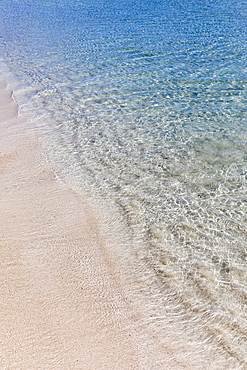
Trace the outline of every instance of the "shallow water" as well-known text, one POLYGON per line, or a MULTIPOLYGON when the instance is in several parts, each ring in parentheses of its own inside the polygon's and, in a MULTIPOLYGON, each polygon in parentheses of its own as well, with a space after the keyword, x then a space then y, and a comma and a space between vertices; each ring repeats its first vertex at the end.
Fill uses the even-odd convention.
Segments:
POLYGON ((14 88, 14 95, 20 107, 20 112, 34 123, 29 129, 40 135, 58 176, 98 202, 111 204, 109 213, 117 214, 126 228, 128 253, 132 254, 133 267, 136 271, 136 290, 146 295, 151 324, 160 331, 161 339, 176 332, 174 345, 194 361, 194 368, 230 369, 245 368, 247 348, 246 332, 247 274, 247 217, 246 80, 247 74, 246 51, 246 6, 244 1, 175 1, 168 2, 148 1, 69 1, 60 0, 47 2, 11 1, 0 3, 1 68, 5 77, 14 88), (197 365, 200 358, 202 365, 197 365))

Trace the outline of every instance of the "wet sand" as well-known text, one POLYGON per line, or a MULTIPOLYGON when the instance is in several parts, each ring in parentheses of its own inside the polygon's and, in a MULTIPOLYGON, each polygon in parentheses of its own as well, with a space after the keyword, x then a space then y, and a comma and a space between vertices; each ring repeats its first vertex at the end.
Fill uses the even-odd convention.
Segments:
POLYGON ((114 272, 122 268, 121 262, 115 261, 117 268, 114 270, 106 252, 106 239, 102 237, 95 213, 86 200, 67 185, 57 179, 39 141, 23 118, 18 115, 18 108, 4 81, 0 82, 0 291, 1 296, 0 311, 1 341, 0 356, 0 369, 161 369, 161 363, 166 363, 169 369, 186 368, 182 363, 176 361, 173 351, 157 344, 152 332, 147 331, 143 314, 137 305, 131 305, 127 295, 130 288, 125 289, 114 272))
POLYGON ((140 353, 129 322, 126 304, 119 288, 108 269, 94 215, 81 197, 56 179, 37 139, 31 134, 22 130, 25 124, 18 116, 17 106, 12 99, 11 91, 7 90, 5 84, 1 81, 0 102, 1 137, 0 142, 0 244, 1 304, 0 308, 1 342, 0 369, 136 369, 141 365, 140 353))

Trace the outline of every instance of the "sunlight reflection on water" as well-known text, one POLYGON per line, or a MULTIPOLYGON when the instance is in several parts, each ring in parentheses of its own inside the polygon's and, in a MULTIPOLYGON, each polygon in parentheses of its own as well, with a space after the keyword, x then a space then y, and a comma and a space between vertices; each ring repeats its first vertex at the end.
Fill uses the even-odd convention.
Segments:
MULTIPOLYGON (((185 334, 197 322, 202 341, 207 340, 233 361, 229 368, 243 368, 246 360, 244 333, 246 329, 246 235, 247 231, 246 174, 246 39, 243 2, 236 5, 229 0, 203 3, 198 1, 172 2, 165 4, 158 2, 113 2, 107 6, 97 0, 90 2, 72 1, 69 7, 61 0, 47 6, 38 3, 31 7, 29 1, 17 5, 9 21, 3 14, 3 55, 17 76, 15 92, 22 113, 36 121, 34 130, 40 134, 50 151, 56 170, 76 187, 114 201, 137 242, 135 252, 154 272, 161 292, 157 301, 161 300, 164 311, 159 307, 154 315, 166 313, 161 321, 164 329, 170 320, 180 322, 185 334)), ((144 278, 147 292, 152 293, 152 283, 144 278)), ((211 368, 225 368, 222 362, 211 368)), ((5 6, 11 10, 14 1, 5 6)))

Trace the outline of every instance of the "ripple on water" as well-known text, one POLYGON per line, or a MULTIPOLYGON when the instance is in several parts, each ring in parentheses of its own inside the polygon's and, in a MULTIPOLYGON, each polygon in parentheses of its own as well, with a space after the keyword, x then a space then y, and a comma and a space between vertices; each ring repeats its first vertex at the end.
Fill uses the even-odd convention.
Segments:
POLYGON ((189 358, 192 352, 212 369, 244 368, 246 364, 246 258, 247 209, 246 196, 246 46, 244 10, 243 0, 237 4, 229 0, 202 3, 193 1, 162 3, 153 2, 131 3, 113 1, 107 6, 95 0, 91 4, 72 1, 69 6, 61 0, 48 6, 34 4, 25 17, 40 20, 30 34, 27 22, 21 22, 28 1, 14 11, 11 19, 3 17, 4 35, 4 56, 19 79, 12 79, 21 112, 31 118, 36 125, 32 129, 42 137, 58 174, 79 189, 109 204, 113 203, 132 240, 129 254, 138 258, 132 261, 136 274, 136 290, 147 296, 151 324, 173 339, 189 358))

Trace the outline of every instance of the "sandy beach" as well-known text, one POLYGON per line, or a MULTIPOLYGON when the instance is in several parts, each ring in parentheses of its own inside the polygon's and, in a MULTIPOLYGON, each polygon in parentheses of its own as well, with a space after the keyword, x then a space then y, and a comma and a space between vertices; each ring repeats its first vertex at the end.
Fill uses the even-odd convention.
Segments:
POLYGON ((180 368, 180 365, 172 360, 168 351, 156 353, 150 339, 144 343, 132 318, 141 314, 130 307, 120 283, 111 268, 104 249, 104 241, 99 232, 96 217, 85 199, 56 178, 37 138, 25 128, 27 124, 18 114, 18 108, 12 97, 12 93, 2 80, 0 87, 1 104, 0 109, 1 124, 0 147, 0 197, 1 220, 0 224, 1 278, 1 304, 0 308, 1 332, 1 348, 0 369, 9 369, 154 369, 159 368, 159 360, 167 357, 170 368, 180 368))
POLYGON ((92 370, 96 369, 139 370, 242 370, 247 368, 247 163, 246 5, 245 1, 109 1, 94 0, 0 1, 0 323, 0 370, 92 370))
POLYGON ((140 363, 138 344, 132 336, 131 324, 128 320, 127 307, 121 295, 121 291, 109 272, 102 248, 100 237, 93 215, 85 202, 76 194, 56 179, 40 148, 38 140, 30 134, 22 132, 23 123, 18 116, 18 110, 10 91, 6 89, 5 83, 1 81, 1 103, 0 112, 1 118, 0 197, 1 217, 0 227, 1 273, 1 356, 0 365, 1 369, 137 369, 140 363))

